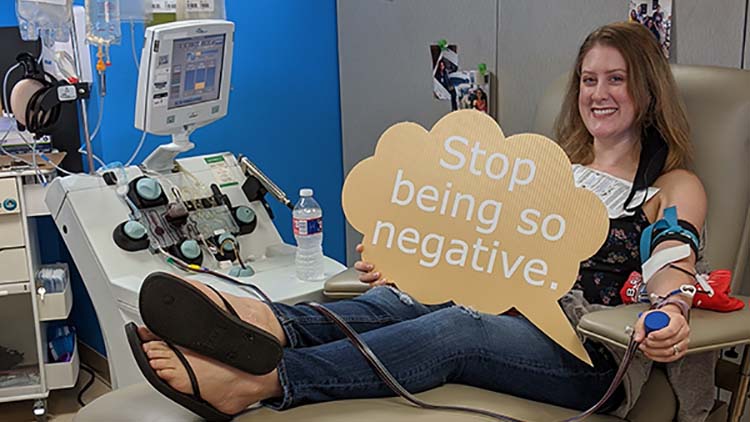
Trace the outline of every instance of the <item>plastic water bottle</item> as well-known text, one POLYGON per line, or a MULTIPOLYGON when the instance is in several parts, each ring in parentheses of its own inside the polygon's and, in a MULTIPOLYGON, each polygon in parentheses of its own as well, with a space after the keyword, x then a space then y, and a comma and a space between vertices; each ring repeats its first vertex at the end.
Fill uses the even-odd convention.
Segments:
POLYGON ((295 262, 298 279, 311 281, 324 279, 324 258, 322 248, 323 231, 322 216, 322 209, 314 198, 312 189, 301 189, 299 193, 300 197, 293 210, 293 228, 298 247, 295 262))

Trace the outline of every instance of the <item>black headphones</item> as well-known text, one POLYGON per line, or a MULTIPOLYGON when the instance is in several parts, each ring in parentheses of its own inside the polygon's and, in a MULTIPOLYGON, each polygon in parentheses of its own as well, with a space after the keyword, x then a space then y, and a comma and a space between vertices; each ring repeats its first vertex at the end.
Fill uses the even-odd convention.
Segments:
POLYGON ((52 75, 45 71, 37 59, 28 52, 22 52, 15 58, 24 71, 22 78, 14 85, 7 108, 16 115, 18 130, 27 130, 37 137, 51 134, 60 117, 62 103, 75 101, 81 97, 87 97, 89 92, 88 83, 73 83, 63 80, 58 80, 52 75))

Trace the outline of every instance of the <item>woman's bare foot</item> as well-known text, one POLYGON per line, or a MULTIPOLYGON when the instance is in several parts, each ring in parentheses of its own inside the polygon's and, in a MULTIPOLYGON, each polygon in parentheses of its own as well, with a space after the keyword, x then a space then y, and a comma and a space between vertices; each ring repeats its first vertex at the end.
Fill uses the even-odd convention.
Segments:
MULTIPOLYGON (((241 297, 222 292, 222 296, 228 301, 237 312, 241 319, 267 331, 279 340, 282 347, 287 346, 287 338, 278 320, 268 304, 256 299, 247 297, 241 297)), ((209 287, 200 282, 189 280, 185 280, 199 290, 223 309, 225 308, 223 302, 215 292, 209 287)))
MULTIPOLYGON (((262 400, 282 395, 282 391, 276 369, 267 375, 255 376, 200 355, 180 347, 195 373, 202 398, 219 410, 230 415, 235 414, 245 409, 250 405, 262 400)), ((151 366, 156 372, 158 376, 176 390, 186 394, 194 394, 187 371, 173 350, 142 326, 139 333, 145 341, 147 336, 153 340, 143 343, 143 349, 147 354, 151 366)))

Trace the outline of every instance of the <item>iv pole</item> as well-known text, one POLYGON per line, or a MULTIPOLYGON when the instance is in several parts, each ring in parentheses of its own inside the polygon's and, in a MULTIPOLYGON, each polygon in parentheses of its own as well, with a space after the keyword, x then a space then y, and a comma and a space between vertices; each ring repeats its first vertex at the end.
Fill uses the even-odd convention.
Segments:
MULTIPOLYGON (((94 174, 95 171, 91 141, 89 130, 87 111, 87 100, 84 98, 80 98, 80 109, 82 118, 85 144, 88 169, 88 174, 94 174)), ((79 79, 82 77, 82 73, 80 65, 80 59, 76 25, 75 18, 73 18, 72 31, 72 44, 74 56, 75 69, 79 79)))

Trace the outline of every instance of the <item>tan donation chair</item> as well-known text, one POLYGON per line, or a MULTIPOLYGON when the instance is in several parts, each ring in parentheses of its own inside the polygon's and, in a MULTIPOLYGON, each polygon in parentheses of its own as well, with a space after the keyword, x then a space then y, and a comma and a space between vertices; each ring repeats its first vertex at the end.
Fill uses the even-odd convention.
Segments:
MULTIPOLYGON (((735 276, 734 290, 750 273, 746 268, 750 243, 750 177, 747 165, 750 160, 750 72, 712 67, 673 66, 674 74, 687 107, 695 144, 696 170, 705 185, 709 200, 706 255, 711 267, 733 269, 735 276)), ((742 366, 721 361, 717 367, 718 386, 734 392, 730 405, 718 403, 709 421, 739 421, 747 394, 750 354, 750 313, 746 299, 746 308, 735 313, 725 314, 695 310, 692 317, 691 352, 742 345, 742 366)), ((309 422, 366 421, 450 421, 491 420, 479 416, 417 409, 398 398, 349 400, 309 405, 281 412, 264 409, 243 415, 235 420, 250 422, 305 421, 309 422)), ((196 416, 165 398, 145 383, 123 388, 101 397, 82 409, 75 418, 76 422, 124 421, 178 421, 199 420, 196 416)), ((448 385, 417 395, 428 402, 479 407, 527 421, 551 422, 575 415, 575 411, 461 385, 448 385)), ((654 370, 639 401, 625 420, 632 422, 670 422, 676 416, 677 402, 662 370, 654 370)), ((639 306, 625 306, 588 315, 577 328, 587 336, 623 346, 627 340, 624 329, 635 321, 639 306)), ((559 110, 565 86, 564 76, 551 86, 540 103, 533 131, 551 136, 553 121, 559 110)), ((364 290, 351 269, 327 282, 326 293, 331 298, 353 297, 364 290)), ((595 415, 587 419, 592 422, 623 421, 612 416, 595 415)))

